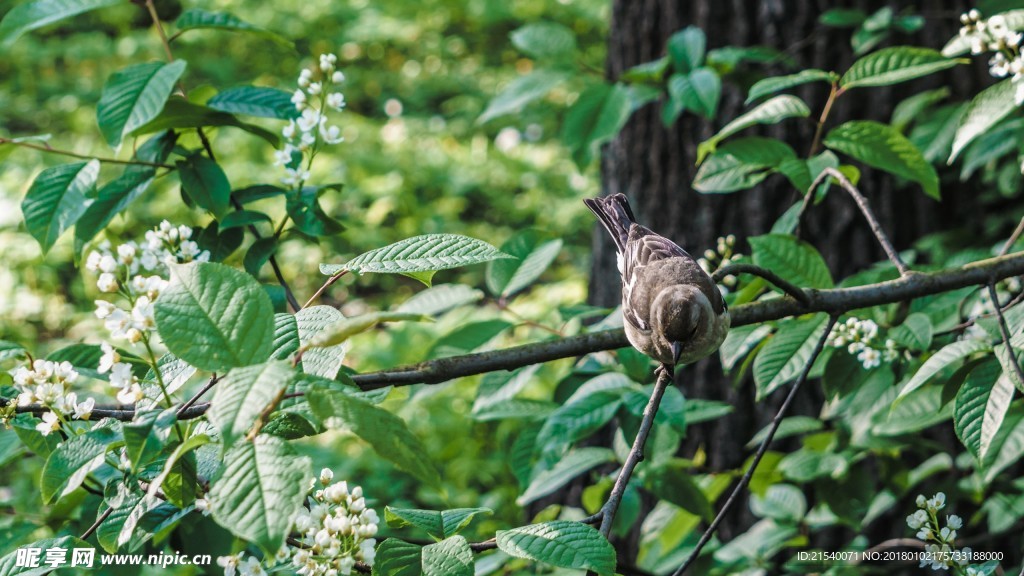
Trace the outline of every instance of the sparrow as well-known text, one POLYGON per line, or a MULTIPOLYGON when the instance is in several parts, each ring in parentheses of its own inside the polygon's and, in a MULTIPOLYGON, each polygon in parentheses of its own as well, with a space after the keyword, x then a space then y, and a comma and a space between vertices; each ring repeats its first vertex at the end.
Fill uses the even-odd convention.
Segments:
POLYGON ((618 193, 603 198, 585 199, 584 203, 593 211, 614 241, 617 249, 617 261, 622 283, 622 309, 625 333, 634 348, 669 367, 695 362, 715 352, 726 338, 730 325, 730 318, 724 298, 713 281, 692 256, 672 241, 637 223, 625 195, 618 193))

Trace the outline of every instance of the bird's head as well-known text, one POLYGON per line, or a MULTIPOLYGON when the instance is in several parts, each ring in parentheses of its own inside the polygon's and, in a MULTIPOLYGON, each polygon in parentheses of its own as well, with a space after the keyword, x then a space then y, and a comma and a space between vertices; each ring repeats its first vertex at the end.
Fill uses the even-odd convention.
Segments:
POLYGON ((685 345, 710 328, 713 312, 710 301, 698 287, 687 284, 680 284, 664 288, 655 299, 652 305, 652 314, 654 325, 670 344, 674 359, 677 363, 685 345))

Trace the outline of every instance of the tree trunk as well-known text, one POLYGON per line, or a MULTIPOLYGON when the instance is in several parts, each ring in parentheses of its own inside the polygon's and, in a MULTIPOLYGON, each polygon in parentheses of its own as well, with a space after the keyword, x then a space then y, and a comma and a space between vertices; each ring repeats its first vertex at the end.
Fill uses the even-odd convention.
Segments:
MULTIPOLYGON (((800 197, 783 177, 774 175, 752 190, 724 195, 702 195, 692 190, 697 145, 744 110, 745 91, 725 79, 718 117, 712 123, 686 113, 667 130, 660 121, 660 104, 654 103, 636 112, 616 139, 604 148, 601 163, 603 194, 626 193, 639 220, 697 255, 715 245, 716 237, 731 233, 741 239, 767 233, 776 219, 800 197)), ((849 29, 825 28, 816 19, 829 8, 861 8, 870 13, 886 4, 866 1, 748 0, 614 0, 606 72, 613 81, 630 67, 664 56, 667 38, 690 24, 706 31, 709 48, 762 45, 789 52, 797 62, 796 70, 771 68, 766 75, 786 74, 801 69, 818 68, 842 73, 853 61, 849 29)), ((682 369, 678 379, 688 397, 723 400, 736 407, 732 416, 691 429, 685 448, 690 456, 699 447, 706 451, 710 470, 739 468, 750 453, 742 447, 770 419, 781 400, 777 395, 760 405, 754 403, 750 382, 733 388, 715 358, 682 369)), ((953 179, 944 179, 942 204, 929 199, 914 185, 897 188, 892 176, 864 168, 860 186, 898 249, 905 249, 924 234, 979 218, 972 190, 953 179)), ((835 188, 823 204, 812 209, 805 219, 803 236, 821 251, 837 279, 885 257, 850 199, 835 188)), ((976 66, 892 88, 857 89, 838 100, 825 129, 852 118, 887 121, 894 105, 907 96, 942 84, 953 87, 953 98, 963 99, 982 87, 986 71, 976 66)), ((958 15, 970 7, 967 1, 923 0, 916 5, 928 22, 918 34, 893 36, 888 42, 939 48, 959 29, 958 15)), ((614 306, 621 299, 612 243, 600 229, 595 233, 590 298, 595 305, 614 306)), ((760 132, 787 141, 800 155, 808 152, 816 123, 791 119, 760 132)), ((752 520, 746 506, 738 506, 735 514, 722 525, 719 535, 726 541, 743 532, 752 520)), ((804 86, 795 92, 808 103, 816 120, 829 92, 825 85, 804 86)), ((793 412, 815 415, 822 404, 808 386, 793 412)), ((897 3, 892 6, 897 13, 904 7, 897 3)))

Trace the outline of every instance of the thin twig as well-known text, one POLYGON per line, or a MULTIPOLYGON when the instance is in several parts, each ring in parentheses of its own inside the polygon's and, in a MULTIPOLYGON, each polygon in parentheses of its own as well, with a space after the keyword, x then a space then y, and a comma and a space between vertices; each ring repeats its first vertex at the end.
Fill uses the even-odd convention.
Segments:
MULTIPOLYGON (((946 330, 934 333, 935 337, 946 335, 964 330, 975 324, 979 319, 994 316, 996 312, 991 312, 977 315, 962 322, 946 330)), ((1022 291, 1000 307, 1003 312, 1024 301, 1024 291, 1022 291)))
POLYGON ((348 270, 342 270, 342 271, 328 278, 328 279, 309 299, 302 307, 302 310, 310 306, 328 287, 332 285, 348 272, 348 270))
POLYGON ((988 289, 990 297, 994 305, 996 314, 998 318, 1000 330, 1009 358, 1019 382, 1024 383, 1024 373, 1017 358, 1016 353, 1011 345, 1011 335, 1004 315, 999 305, 994 281, 988 283, 988 289))
MULTIPOLYGON (((819 147, 824 127, 830 113, 832 107, 836 99, 841 93, 838 89, 837 83, 833 81, 831 87, 830 93, 817 123, 808 154, 808 157, 812 157, 817 151, 819 147)), ((814 186, 810 188, 813 190, 814 186)))
POLYGON ((643 459, 643 449, 653 425, 662 398, 668 386, 673 380, 674 368, 663 363, 650 399, 644 410, 640 426, 632 446, 624 464, 616 479, 608 500, 601 509, 601 518, 600 533, 607 539, 611 531, 613 522, 622 498, 636 465, 643 459))
POLYGON ((164 49, 168 62, 173 62, 174 58, 170 46, 168 38, 164 30, 154 5, 153 0, 146 0, 145 5, 161 39, 161 43, 164 49))
POLYGON ((114 507, 108 507, 96 520, 80 537, 81 540, 87 540, 112 513, 114 511, 114 507))
POLYGON ((46 145, 35 144, 28 142, 19 142, 11 138, 0 137, 0 145, 8 144, 49 153, 87 160, 96 160, 102 163, 118 164, 125 165, 136 165, 157 168, 164 168, 170 170, 177 170, 176 166, 168 164, 132 159, 121 160, 121 159, 82 154, 66 150, 56 149, 46 145))
POLYGON ((1006 255, 1019 238, 1024 231, 1024 218, 1022 218, 1013 232, 1002 248, 999 253, 1000 256, 1006 255))
MULTIPOLYGON (((268 258, 268 263, 270 264, 276 279, 283 289, 285 294, 286 299, 293 312, 297 312, 302 309, 294 294, 284 276, 275 255, 271 254, 268 258)), ((250 224, 248 228, 258 242, 262 237, 254 224, 250 224)), ((244 207, 233 195, 230 200, 234 208, 238 211, 242 211, 244 207)), ((208 149, 208 153, 212 156, 212 152, 208 149)))
POLYGON ((764 455, 767 451, 779 427, 802 384, 807 379, 812 367, 823 349, 828 336, 836 322, 838 316, 831 315, 825 330, 816 345, 799 376, 793 384, 786 398, 773 419, 767 435, 760 445, 751 463, 723 506, 712 522, 702 535, 696 546, 682 566, 674 572, 672 576, 681 576, 699 556, 701 551, 715 533, 722 521, 738 500, 741 493, 745 490, 764 455))
MULTIPOLYGON (((867 221, 870 228, 889 259, 896 266, 902 277, 911 272, 897 253, 875 216, 866 199, 852 183, 837 169, 827 167, 818 176, 812 184, 808 192, 808 196, 813 195, 815 189, 826 177, 833 177, 845 191, 849 193, 867 221)), ((803 217, 803 210, 809 203, 806 197, 797 221, 803 217)))
POLYGON ((565 336, 562 332, 557 329, 550 327, 530 319, 523 316, 509 307, 503 298, 499 298, 494 301, 499 310, 506 312, 522 325, 536 328, 557 336, 565 336))
POLYGON ((715 271, 711 278, 717 283, 721 282, 724 277, 731 275, 736 275, 745 273, 761 277, 779 288, 799 302, 806 304, 810 302, 804 290, 787 281, 770 270, 748 263, 736 263, 721 268, 715 271))
POLYGON ((194 395, 190 399, 183 403, 176 413, 176 417, 179 419, 207 392, 217 383, 219 379, 215 373, 206 384, 194 395))

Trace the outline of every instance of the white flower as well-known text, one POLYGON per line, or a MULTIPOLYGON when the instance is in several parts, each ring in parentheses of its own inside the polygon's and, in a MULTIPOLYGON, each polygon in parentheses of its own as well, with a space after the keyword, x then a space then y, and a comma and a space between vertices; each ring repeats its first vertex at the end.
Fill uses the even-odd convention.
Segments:
POLYGON ((300 89, 295 91, 291 99, 291 101, 299 111, 306 109, 306 96, 305 92, 300 89))
POLYGON ((865 348, 857 355, 857 359, 862 363, 864 369, 871 369, 880 365, 881 359, 881 355, 877 350, 870 348, 865 348))
POLYGON ((217 558, 217 564, 223 568, 224 568, 224 576, 235 576, 237 568, 241 562, 241 559, 245 552, 241 552, 237 555, 222 556, 217 558))
POLYGON ((312 132, 319 124, 321 120, 321 116, 318 111, 311 109, 306 109, 296 121, 298 129, 303 132, 312 132))
POLYGON ((932 499, 928 500, 927 505, 929 510, 936 511, 941 509, 945 506, 946 498, 945 494, 942 492, 938 492, 932 499))
POLYGON ((98 265, 99 272, 112 273, 118 268, 118 264, 111 253, 105 253, 100 258, 98 265))
POLYGON ((257 558, 249 556, 244 563, 240 563, 238 567, 239 575, 242 576, 265 576, 266 572, 257 558))
POLYGON ((955 515, 948 515, 946 519, 947 521, 947 525, 952 529, 956 530, 961 529, 963 524, 962 520, 959 516, 955 515))
POLYGON ((139 384, 135 383, 123 389, 116 395, 116 399, 122 404, 128 405, 137 403, 145 397, 143 392, 139 384))
POLYGON ((310 95, 319 95, 322 91, 323 85, 319 82, 313 82, 308 86, 308 91, 310 95))
POLYGON ((52 411, 48 411, 42 415, 42 422, 36 425, 35 429, 40 432, 44 437, 59 429, 60 423, 58 416, 52 411))
POLYGON ((338 111, 340 111, 344 108, 345 104, 345 100, 343 94, 339 92, 329 93, 326 99, 326 105, 338 111))
POLYGON ((155 326, 154 307, 148 296, 141 296, 137 299, 132 311, 132 315, 133 327, 138 330, 143 331, 152 330, 155 326))
POLYGON ((104 272, 99 277, 97 281, 97 287, 103 292, 110 293, 117 292, 119 284, 116 278, 112 273, 104 272))
POLYGON ((325 486, 329 484, 333 478, 333 471, 328 468, 323 468, 319 475, 319 482, 325 486))
POLYGON ((282 183, 290 185, 295 185, 308 179, 310 176, 310 172, 300 169, 287 168, 286 171, 287 176, 282 179, 282 183))
POLYGON ((97 251, 91 251, 88 256, 85 263, 85 268, 90 271, 94 272, 99 271, 100 261, 102 257, 101 253, 97 251))
POLYGON ((104 352, 100 359, 97 371, 101 373, 106 373, 117 363, 122 359, 119 354, 110 344, 103 342, 105 343, 101 343, 101 350, 104 352))
POLYGON ((916 505, 920 508, 925 508, 927 503, 925 496, 922 494, 923 495, 918 495, 916 499, 916 505))
POLYGON ((329 127, 321 126, 320 134, 324 141, 329 144, 336 144, 341 142, 345 139, 341 135, 340 130, 338 126, 331 126, 329 127))
POLYGON ((339 83, 344 82, 345 78, 344 74, 340 71, 335 71, 331 77, 331 82, 335 84, 339 83))
POLYGON ((290 140, 295 137, 296 125, 294 120, 290 120, 288 124, 282 129, 282 134, 286 139, 290 140))
POLYGON ((275 151, 274 155, 275 159, 274 164, 276 166, 283 166, 291 163, 292 159, 293 151, 296 151, 296 148, 290 144, 286 144, 282 150, 275 151))
POLYGON ((84 401, 75 405, 74 409, 73 418, 83 420, 88 420, 95 406, 95 400, 90 397, 84 401))
POLYGON ((300 73, 297 83, 300 87, 305 88, 309 86, 312 75, 312 71, 308 69, 303 69, 300 73))
POLYGON ((135 378, 132 372, 130 364, 118 362, 112 365, 110 372, 109 383, 114 387, 120 389, 130 386, 135 383, 135 378))
POLYGON ((319 60, 320 68, 322 72, 326 74, 330 74, 334 69, 334 65, 337 61, 336 55, 332 54, 321 54, 319 60))

